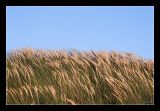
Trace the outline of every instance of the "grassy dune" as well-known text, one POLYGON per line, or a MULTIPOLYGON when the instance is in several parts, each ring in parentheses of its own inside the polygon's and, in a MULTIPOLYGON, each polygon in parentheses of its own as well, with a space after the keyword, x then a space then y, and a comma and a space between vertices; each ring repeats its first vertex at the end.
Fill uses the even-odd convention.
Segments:
POLYGON ((6 94, 7 104, 73 104, 71 105, 80 104, 153 104, 154 88, 154 64, 153 60, 146 60, 142 58, 136 56, 129 53, 112 52, 100 51, 96 51, 80 52, 76 50, 67 51, 65 50, 41 50, 29 49, 25 48, 27 49, 16 50, 7 56, 6 61, 6 94))

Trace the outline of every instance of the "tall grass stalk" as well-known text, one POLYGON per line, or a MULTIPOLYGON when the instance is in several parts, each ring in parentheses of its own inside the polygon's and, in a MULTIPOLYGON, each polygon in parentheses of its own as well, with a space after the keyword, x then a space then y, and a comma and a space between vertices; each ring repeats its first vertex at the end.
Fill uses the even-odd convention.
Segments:
POLYGON ((92 51, 84 52, 86 51, 69 50, 71 51, 63 50, 40 50, 30 49, 24 48, 26 49, 16 50, 11 52, 11 54, 7 55, 6 62, 6 94, 7 104, 70 104, 74 105, 79 104, 153 104, 154 90, 154 64, 153 60, 148 60, 141 58, 129 53, 123 53, 112 51, 113 52, 101 51, 92 51))

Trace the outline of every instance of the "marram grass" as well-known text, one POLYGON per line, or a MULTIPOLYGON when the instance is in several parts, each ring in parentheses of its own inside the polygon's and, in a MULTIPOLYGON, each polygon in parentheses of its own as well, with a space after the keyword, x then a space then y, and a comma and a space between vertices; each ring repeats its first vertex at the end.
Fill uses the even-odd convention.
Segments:
POLYGON ((81 104, 153 104, 154 92, 154 64, 153 60, 146 60, 142 58, 136 56, 129 53, 112 52, 100 51, 81 51, 73 50, 69 51, 65 50, 42 50, 30 49, 24 48, 24 49, 13 51, 11 54, 7 55, 6 62, 6 98, 7 104, 70 104, 74 105, 81 104))

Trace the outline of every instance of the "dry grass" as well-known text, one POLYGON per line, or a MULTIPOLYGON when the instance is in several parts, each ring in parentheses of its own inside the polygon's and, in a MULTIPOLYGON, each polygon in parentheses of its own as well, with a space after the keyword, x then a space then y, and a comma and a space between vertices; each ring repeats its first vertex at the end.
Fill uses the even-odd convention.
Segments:
POLYGON ((13 51, 10 55, 7 55, 6 64, 6 94, 7 104, 70 104, 74 105, 79 104, 153 104, 154 88, 154 64, 153 60, 146 60, 129 53, 108 52, 104 51, 98 51, 80 52, 76 50, 67 51, 65 50, 52 51, 48 50, 40 50, 30 49, 24 48, 26 49, 17 50, 13 51))

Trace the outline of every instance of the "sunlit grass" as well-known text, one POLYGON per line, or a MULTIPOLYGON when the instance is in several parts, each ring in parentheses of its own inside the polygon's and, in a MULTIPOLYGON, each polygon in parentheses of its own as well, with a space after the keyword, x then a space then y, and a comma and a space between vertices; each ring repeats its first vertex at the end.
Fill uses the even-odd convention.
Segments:
POLYGON ((138 57, 133 54, 127 53, 99 51, 92 51, 84 52, 86 51, 69 50, 71 51, 63 50, 41 50, 29 49, 25 49, 17 50, 12 52, 7 56, 6 61, 6 94, 7 104, 74 104, 138 104, 153 104, 154 88, 154 64, 153 60, 146 60, 142 58, 138 57))

